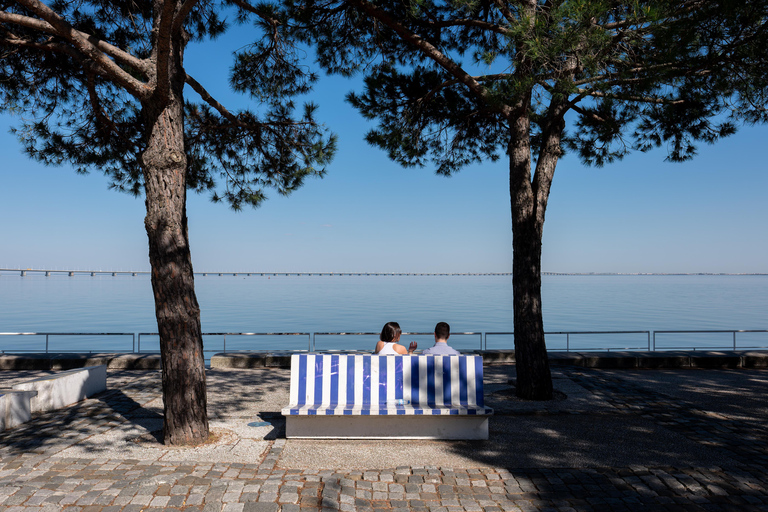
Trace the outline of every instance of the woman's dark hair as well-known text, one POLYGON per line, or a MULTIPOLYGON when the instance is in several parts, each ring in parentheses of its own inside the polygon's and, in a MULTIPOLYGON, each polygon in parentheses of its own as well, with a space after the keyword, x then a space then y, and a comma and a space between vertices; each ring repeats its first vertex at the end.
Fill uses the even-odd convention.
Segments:
POLYGON ((391 342, 398 338, 402 332, 400 327, 397 322, 387 322, 384 326, 381 332, 380 339, 385 342, 391 342))

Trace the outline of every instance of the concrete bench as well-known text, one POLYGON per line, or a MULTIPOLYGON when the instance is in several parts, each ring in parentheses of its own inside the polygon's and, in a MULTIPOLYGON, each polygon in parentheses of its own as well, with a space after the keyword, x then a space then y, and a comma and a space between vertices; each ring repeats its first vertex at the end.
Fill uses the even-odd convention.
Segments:
POLYGON ((493 410, 484 406, 483 387, 483 364, 481 356, 399 356, 295 354, 291 359, 290 404, 281 410, 286 419, 286 437, 343 438, 417 438, 440 439, 488 439, 488 419, 493 410))
POLYGON ((38 393, 33 391, 0 390, 0 431, 11 428, 31 420, 31 411, 30 402, 38 393))
POLYGON ((30 400, 31 413, 42 412, 60 408, 67 406, 89 397, 106 389, 106 365, 99 365, 60 372, 31 380, 13 386, 13 390, 20 391, 36 391, 36 396, 30 400))

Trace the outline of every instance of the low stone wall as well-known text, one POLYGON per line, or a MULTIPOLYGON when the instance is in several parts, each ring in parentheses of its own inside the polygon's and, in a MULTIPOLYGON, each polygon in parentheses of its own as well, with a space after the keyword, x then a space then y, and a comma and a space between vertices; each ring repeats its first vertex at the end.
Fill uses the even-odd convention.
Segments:
MULTIPOLYGON (((623 351, 597 352, 549 352, 550 365, 566 365, 596 368, 768 368, 768 350, 720 351, 623 351)), ((116 354, 0 354, 0 370, 50 370, 57 371, 106 364, 109 369, 144 370, 161 370, 160 353, 138 354, 123 353, 116 354)), ((266 367, 289 368, 291 352, 239 352, 214 354, 210 360, 210 368, 257 368, 266 367)), ((468 351, 464 353, 482 355, 486 365, 515 363, 515 350, 487 350, 483 351, 468 351)))
POLYGON ((17 426, 30 420, 31 418, 31 408, 30 401, 35 396, 35 392, 24 391, 2 390, 0 393, 0 431, 17 426))
MULTIPOLYGON (((768 351, 667 351, 645 352, 612 351, 608 352, 548 352, 551 366, 567 365, 594 368, 751 368, 768 368, 768 351)), ((290 353, 238 352, 236 353, 222 353, 212 356, 210 366, 214 368, 247 368, 270 367, 290 368, 290 353)), ((483 356, 484 365, 515 363, 515 350, 488 350, 467 352, 483 356)))
POLYGON ((45 354, 33 353, 22 353, 18 354, 0 354, 0 370, 46 370, 59 371, 94 366, 105 365, 110 369, 132 369, 155 370, 161 369, 161 359, 159 353, 136 354, 130 353, 102 353, 98 354, 54 353, 45 354))
MULTIPOLYGON (((62 408, 80 401, 106 390, 107 365, 98 365, 54 373, 15 384, 11 390, 0 390, 0 430, 11 428, 31 420, 32 413, 44 412, 62 408)), ((15 363, 19 363, 20 359, 14 359, 15 363)))
POLYGON ((98 365, 55 373, 27 381, 13 386, 13 390, 18 391, 34 392, 34 396, 29 401, 29 406, 32 413, 49 411, 68 406, 98 393, 106 390, 106 383, 107 365, 98 365))

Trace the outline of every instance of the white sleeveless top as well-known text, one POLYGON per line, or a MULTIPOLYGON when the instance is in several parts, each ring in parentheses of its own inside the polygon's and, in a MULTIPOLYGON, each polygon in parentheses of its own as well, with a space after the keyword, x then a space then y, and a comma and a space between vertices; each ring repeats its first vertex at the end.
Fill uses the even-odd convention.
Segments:
POLYGON ((395 342, 385 342, 385 343, 384 347, 375 355, 399 355, 395 350, 394 348, 395 342))

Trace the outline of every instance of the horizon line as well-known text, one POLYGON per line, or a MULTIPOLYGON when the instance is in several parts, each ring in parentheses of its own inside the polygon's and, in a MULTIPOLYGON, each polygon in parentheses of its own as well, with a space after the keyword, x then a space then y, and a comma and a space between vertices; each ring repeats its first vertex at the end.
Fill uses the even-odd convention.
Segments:
MULTIPOLYGON (((373 271, 361 272, 299 271, 194 271, 193 275, 238 276, 250 276, 254 275, 263 276, 511 276, 513 272, 379 272, 373 271)), ((768 276, 768 273, 760 272, 555 272, 543 271, 540 275, 553 276, 768 276)), ((0 274, 9 272, 18 273, 23 277, 27 272, 42 273, 46 275, 63 273, 72 276, 76 274, 109 274, 113 275, 124 274, 136 275, 141 274, 150 274, 151 270, 98 270, 27 268, 0 268, 0 274)))

